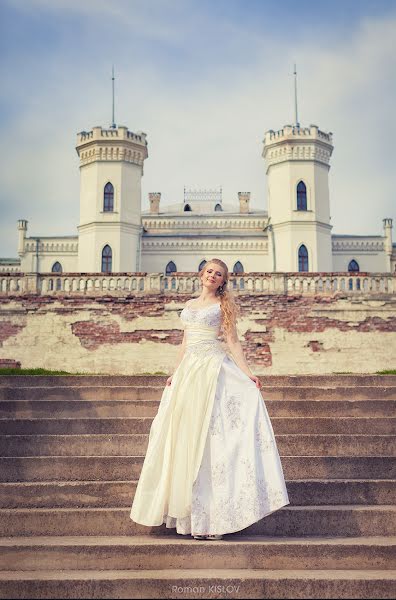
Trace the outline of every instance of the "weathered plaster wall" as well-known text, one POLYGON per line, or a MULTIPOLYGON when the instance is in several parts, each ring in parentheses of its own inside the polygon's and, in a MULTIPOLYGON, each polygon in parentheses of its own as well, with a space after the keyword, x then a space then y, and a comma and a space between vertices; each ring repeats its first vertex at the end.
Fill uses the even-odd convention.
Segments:
MULTIPOLYGON (((113 374, 168 373, 173 371, 183 333, 179 315, 189 295, 165 293, 123 296, 0 296, 0 366, 4 359, 20 362, 22 367, 40 367, 70 371, 113 374)), ((392 295, 358 297, 340 293, 331 296, 243 294, 236 297, 241 310, 238 332, 249 366, 255 374, 314 374, 338 372, 372 372, 396 366, 396 297, 392 295)))

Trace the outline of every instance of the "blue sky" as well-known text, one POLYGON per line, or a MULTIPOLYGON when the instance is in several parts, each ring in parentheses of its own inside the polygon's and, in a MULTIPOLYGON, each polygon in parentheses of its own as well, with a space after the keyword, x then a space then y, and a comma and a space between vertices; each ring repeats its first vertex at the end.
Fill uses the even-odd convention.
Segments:
POLYGON ((267 209, 264 162, 261 156, 264 132, 294 122, 293 63, 297 62, 298 76, 299 121, 302 125, 317 124, 323 131, 333 131, 334 148, 329 177, 333 233, 382 235, 382 218, 396 218, 394 159, 396 79, 396 1, 270 2, 265 1, 113 0, 0 0, 1 33, 0 37, 1 65, 0 117, 2 134, 0 217, 0 257, 17 257, 16 221, 21 217, 29 220, 29 235, 76 235, 79 216, 79 170, 75 145, 77 132, 96 125, 109 126, 111 121, 111 65, 116 64, 116 123, 147 132, 149 148, 142 183, 142 207, 148 208, 147 193, 161 190, 164 205, 183 200, 183 186, 195 188, 223 187, 223 202, 237 204, 237 191, 250 191, 253 208, 267 209))

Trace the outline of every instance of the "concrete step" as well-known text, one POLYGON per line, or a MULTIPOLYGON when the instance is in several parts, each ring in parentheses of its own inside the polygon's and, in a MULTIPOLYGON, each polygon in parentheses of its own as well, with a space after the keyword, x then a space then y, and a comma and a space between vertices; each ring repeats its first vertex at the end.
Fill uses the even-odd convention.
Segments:
MULTIPOLYGON (((132 502, 137 484, 137 480, 116 481, 111 480, 102 482, 82 481, 74 481, 68 482, 60 481, 0 483, 0 508, 55 507, 123 507, 132 502)), ((327 479, 323 480, 285 480, 291 505, 307 506, 312 505, 335 505, 339 504, 368 505, 389 505, 396 504, 396 480, 336 480, 327 479)))
POLYGON ((109 536, 104 538, 99 536, 43 536, 0 538, 0 571, 42 570, 44 564, 48 570, 64 569, 70 570, 81 569, 85 570, 140 569, 144 571, 155 569, 221 569, 226 565, 228 569, 385 569, 396 569, 396 537, 371 537, 330 538, 322 537, 284 537, 246 536, 242 538, 229 538, 214 542, 208 540, 196 541, 190 536, 176 536, 109 536))
MULTIPOLYGON (((331 531, 331 536, 353 537, 360 536, 396 536, 396 507, 387 505, 365 506, 356 505, 296 506, 287 505, 231 536, 235 537, 243 535, 298 536, 327 536, 331 531)), ((63 535, 159 535, 169 535, 176 530, 164 526, 146 527, 130 520, 130 504, 125 508, 120 507, 102 508, 27 508, 0 509, 0 536, 63 535)))
MULTIPOLYGON (((45 418, 49 415, 59 418, 88 418, 95 417, 99 418, 116 417, 154 417, 158 410, 160 404, 159 400, 151 401, 147 400, 143 401, 94 400, 89 400, 14 400, 8 401, 4 400, 0 400, 0 418, 7 418, 13 417, 22 419, 27 418, 45 418)), ((384 407, 385 413, 377 414, 380 416, 392 416, 391 412, 388 412, 387 405, 393 401, 384 401, 384 407)), ((396 413, 396 401, 394 401, 395 406, 395 415, 396 413)), ((371 407, 374 403, 368 403, 371 407)))
MULTIPOLYGON (((159 400, 147 400, 143 401, 127 400, 60 400, 0 400, 0 418, 12 417, 21 419, 28 418, 45 418, 49 416, 60 418, 88 418, 95 417, 99 418, 114 417, 155 417, 159 407, 159 400)), ((396 413, 396 400, 354 400, 350 399, 334 401, 320 400, 265 400, 266 407, 271 418, 284 417, 383 417, 393 417, 396 413)))
MULTIPOLYGON (((91 399, 100 400, 160 400, 164 386, 149 386, 145 387, 127 386, 90 386, 86 385, 76 386, 56 386, 52 387, 44 386, 12 386, 8 387, 3 385, 0 389, 0 400, 87 400, 91 399)), ((332 387, 318 387, 293 385, 273 386, 264 381, 262 389, 263 399, 274 400, 344 400, 349 398, 365 400, 396 400, 396 385, 374 385, 364 386, 356 384, 352 387, 339 385, 332 387)))
MULTIPOLYGON (((0 437, 0 455, 5 456, 38 456, 42 455, 57 456, 84 456, 88 455, 105 456, 117 456, 130 454, 139 455, 145 455, 148 444, 148 434, 118 434, 110 433, 106 434, 47 435, 4 435, 0 437)), ((276 439, 279 455, 300 456, 312 455, 333 456, 396 456, 396 437, 391 435, 341 434, 277 434, 276 439)))
MULTIPOLYGON (((124 417, 61 418, 57 417, 43 418, 26 418, 22 419, 10 418, 0 418, 0 435, 67 434, 138 434, 148 434, 154 417, 124 417)), ((345 417, 341 419, 337 417, 308 417, 272 417, 272 424, 275 434, 299 433, 304 434, 310 433, 349 434, 396 435, 396 417, 390 417, 345 417)))
POLYGON ((167 377, 43 377, 0 378, 0 482, 0 531, 0 543, 0 597, 128 598, 133 597, 205 597, 205 591, 191 589, 196 585, 211 589, 208 597, 288 597, 305 598, 396 598, 396 454, 395 421, 396 409, 396 376, 352 376, 272 376, 264 379, 263 396, 274 427, 291 504, 236 533, 227 535, 220 541, 197 541, 188 536, 177 535, 174 528, 140 526, 130 519, 130 509, 147 448, 149 428, 157 411, 167 377))
MULTIPOLYGON (((0 378, 0 387, 13 386, 17 387, 26 386, 85 386, 90 387, 94 385, 99 386, 164 386, 168 375, 52 375, 7 375, 0 378)), ((342 384, 351 386, 360 385, 396 385, 396 375, 360 374, 306 374, 264 375, 260 376, 261 381, 273 386, 286 385, 304 385, 320 387, 324 385, 329 386, 342 384)))
POLYGON ((208 598, 212 597, 235 598, 291 598, 301 599, 320 598, 393 599, 396 593, 395 570, 313 570, 209 569, 199 570, 195 569, 171 570, 160 570, 117 570, 101 571, 97 570, 73 571, 56 570, 30 571, 5 571, 0 574, 0 595, 4 598, 101 598, 208 598))
MULTIPOLYGON (((139 478, 143 462, 144 456, 42 456, 0 457, 0 481, 6 482, 29 481, 106 481, 110 480, 117 481, 131 480, 139 478)), ((283 455, 282 460, 282 465, 285 477, 289 480, 314 479, 396 479, 396 458, 388 456, 370 456, 364 457, 356 456, 304 456, 298 457, 283 455)))

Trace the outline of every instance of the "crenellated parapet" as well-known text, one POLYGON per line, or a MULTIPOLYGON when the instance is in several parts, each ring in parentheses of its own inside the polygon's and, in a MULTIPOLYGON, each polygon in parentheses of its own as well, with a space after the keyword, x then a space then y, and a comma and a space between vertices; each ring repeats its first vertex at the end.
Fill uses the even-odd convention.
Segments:
POLYGON ((112 129, 103 129, 98 125, 88 132, 83 131, 77 134, 77 139, 76 150, 80 158, 80 166, 85 165, 97 161, 121 161, 136 164, 143 167, 144 160, 148 155, 146 134, 140 131, 136 133, 129 131, 127 127, 122 126, 112 129))
POLYGON ((329 166, 331 154, 333 150, 332 137, 332 132, 327 133, 320 130, 315 124, 308 127, 302 127, 286 125, 278 131, 270 130, 267 131, 263 140, 264 146, 262 155, 266 159, 267 169, 271 166, 278 163, 288 161, 315 161, 329 166))
POLYGON ((332 132, 327 133, 319 129, 317 125, 312 124, 308 127, 304 127, 288 125, 285 125, 282 129, 275 131, 271 129, 266 132, 265 137, 265 143, 270 142, 279 141, 287 137, 296 139, 298 138, 302 139, 313 138, 332 144, 332 132))

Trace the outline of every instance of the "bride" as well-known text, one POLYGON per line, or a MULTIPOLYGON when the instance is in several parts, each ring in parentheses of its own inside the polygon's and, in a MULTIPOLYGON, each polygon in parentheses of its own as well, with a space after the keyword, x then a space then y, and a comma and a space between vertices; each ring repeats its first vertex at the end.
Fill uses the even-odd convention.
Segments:
POLYGON ((235 532, 245 528, 289 503, 282 467, 271 422, 262 396, 260 379, 249 370, 237 333, 236 322, 239 310, 228 287, 228 268, 222 260, 213 257, 199 273, 202 287, 200 296, 187 302, 180 315, 184 335, 174 373, 168 379, 162 395, 158 411, 151 426, 146 454, 129 517, 137 523, 148 526, 164 525, 183 535, 191 534, 195 539, 221 539, 222 535, 235 532), (225 351, 222 341, 218 339, 221 333, 232 357, 225 351))

